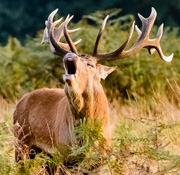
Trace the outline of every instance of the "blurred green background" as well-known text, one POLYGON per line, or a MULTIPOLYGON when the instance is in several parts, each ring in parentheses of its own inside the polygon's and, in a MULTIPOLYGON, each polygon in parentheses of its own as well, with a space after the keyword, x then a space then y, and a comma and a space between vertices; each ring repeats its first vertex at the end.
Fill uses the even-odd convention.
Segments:
MULTIPOLYGON (((112 62, 102 63, 111 66, 118 65, 117 70, 113 73, 102 83, 108 96, 111 99, 118 98, 126 99, 130 97, 133 99, 140 97, 150 96, 159 94, 159 96, 169 96, 171 93, 171 98, 178 99, 177 95, 169 91, 174 84, 176 89, 180 82, 179 77, 180 70, 179 65, 180 63, 178 58, 180 57, 179 46, 180 41, 179 32, 180 19, 178 14, 180 14, 180 0, 175 0, 171 1, 163 0, 152 1, 148 0, 112 0, 74 1, 70 0, 66 1, 48 0, 41 1, 33 0, 5 0, 7 1, 0 0, 0 44, 0 63, 1 67, 0 72, 0 96, 9 101, 13 101, 20 98, 24 94, 35 89, 43 87, 63 87, 64 83, 62 77, 64 72, 62 64, 62 60, 51 52, 48 45, 41 45, 42 35, 45 25, 44 23, 48 16, 54 9, 59 8, 58 14, 55 18, 69 14, 74 14, 75 16, 71 23, 69 24, 69 28, 74 28, 81 27, 81 30, 72 35, 72 40, 82 39, 81 43, 77 46, 78 52, 83 53, 92 54, 95 40, 101 24, 106 15, 110 14, 110 18, 107 25, 100 42, 99 50, 102 52, 110 52, 118 48, 126 39, 133 21, 135 20, 137 25, 141 28, 141 23, 137 15, 139 13, 146 17, 150 15, 151 7, 155 7, 158 15, 151 33, 150 37, 154 38, 161 23, 165 23, 164 33, 161 42, 162 49, 165 55, 175 54, 173 62, 169 64, 165 63, 160 59, 158 54, 149 55, 147 50, 143 49, 138 53, 129 58, 112 62)), ((135 31, 131 41, 131 45, 135 42, 137 35, 135 31)))
POLYGON ((156 24, 165 23, 165 26, 172 26, 172 27, 180 25, 180 0, 171 0, 173 1, 165 0, 112 0, 75 0, 77 1, 71 0, 0 0, 0 30, 1 28, 0 37, 0 43, 4 45, 7 41, 8 36, 17 37, 20 41, 24 43, 26 39, 26 35, 35 36, 37 31, 44 28, 44 22, 50 12, 57 8, 59 8, 60 15, 65 16, 68 14, 75 14, 74 21, 75 22, 79 21, 83 15, 89 14, 98 10, 104 10, 114 8, 119 8, 123 9, 121 15, 125 15, 130 14, 137 16, 137 13, 140 13, 148 17, 151 7, 155 7, 158 13, 156 24))

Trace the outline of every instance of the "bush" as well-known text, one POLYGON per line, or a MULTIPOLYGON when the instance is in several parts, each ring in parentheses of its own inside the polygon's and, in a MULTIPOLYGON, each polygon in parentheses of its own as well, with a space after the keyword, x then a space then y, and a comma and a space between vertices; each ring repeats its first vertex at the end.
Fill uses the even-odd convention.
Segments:
MULTIPOLYGON (((169 83, 175 84, 179 85, 179 76, 180 68, 178 58, 180 54, 179 51, 179 43, 180 41, 178 28, 170 28, 165 28, 163 37, 161 43, 162 48, 165 55, 170 55, 173 51, 175 55, 172 63, 168 64, 161 61, 157 52, 153 55, 149 55, 146 49, 143 49, 138 53, 126 59, 109 62, 104 62, 102 63, 111 66, 117 65, 119 67, 106 80, 102 82, 103 85, 109 98, 123 98, 127 100, 128 96, 135 98, 138 96, 154 95, 156 93, 169 95, 169 83)), ((62 58, 56 56, 51 53, 47 45, 43 47, 40 43, 42 38, 42 31, 38 33, 37 38, 27 38, 25 46, 21 46, 18 40, 14 38, 9 38, 7 46, 3 47, 0 47, 0 62, 1 66, 0 75, 0 95, 9 100, 13 100, 20 97, 25 93, 41 87, 63 87, 62 73, 64 72, 62 64, 62 58)), ((99 50, 104 53, 110 52, 118 48, 126 39, 128 35, 130 27, 134 18, 130 15, 125 16, 118 18, 116 16, 121 10, 117 9, 107 11, 97 12, 90 15, 84 16, 82 20, 74 24, 71 23, 69 27, 74 28, 80 27, 83 28, 72 36, 73 41, 81 36, 82 42, 77 46, 78 52, 83 53, 92 54, 95 40, 100 26, 99 25, 105 16, 110 13, 111 17, 107 25, 100 42, 99 50), (94 25, 87 23, 91 20, 94 25)), ((151 38, 153 38, 156 34, 158 27, 155 25, 151 33, 151 38)), ((137 35, 135 31, 130 46, 135 42, 137 35)), ((172 96, 176 96, 174 93, 172 96)))

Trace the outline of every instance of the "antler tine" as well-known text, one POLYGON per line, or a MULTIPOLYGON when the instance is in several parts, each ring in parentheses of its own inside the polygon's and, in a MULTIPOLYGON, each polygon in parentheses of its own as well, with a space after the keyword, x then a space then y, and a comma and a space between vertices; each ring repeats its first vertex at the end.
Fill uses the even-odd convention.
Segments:
MULTIPOLYGON (((56 9, 52 12, 51 12, 48 18, 49 19, 45 21, 45 26, 46 26, 44 30, 43 37, 42 42, 41 40, 41 44, 48 43, 49 43, 49 35, 50 29, 53 23, 53 19, 58 10, 59 9, 56 9)), ((56 21, 54 22, 58 23, 64 18, 62 18, 56 21)))
MULTIPOLYGON (((62 48, 66 50, 70 50, 70 48, 68 44, 60 42, 57 42, 59 46, 60 44, 62 48)), ((79 44, 81 41, 81 39, 80 39, 76 41, 75 40, 74 45, 75 45, 79 44)), ((52 52, 54 51, 52 50, 51 50, 52 52)))
POLYGON ((64 23, 63 23, 58 27, 57 28, 55 27, 57 23, 58 24, 57 22, 55 25, 55 21, 54 23, 54 38, 58 43, 58 45, 62 46, 61 45, 61 44, 64 45, 62 44, 66 45, 68 45, 60 42, 59 42, 60 40, 63 36, 64 25, 65 23, 66 21, 70 21, 69 18, 70 20, 69 16, 71 15, 68 14, 64 22, 64 23))
MULTIPOLYGON (((48 18, 48 19, 45 23, 46 27, 44 31, 44 33, 42 43, 46 42, 50 44, 50 47, 51 51, 56 53, 61 56, 64 56, 67 52, 67 51, 60 47, 59 46, 56 42, 56 37, 54 37, 54 31, 55 25, 57 25, 62 19, 62 18, 54 22, 53 23, 53 19, 58 10, 57 8, 56 10, 55 10, 52 12, 51 13, 48 18)), ((63 24, 64 23, 60 24, 63 25, 63 24)))
POLYGON ((148 46, 144 46, 144 48, 147 48, 150 54, 153 54, 157 49, 158 53, 163 61, 167 62, 171 62, 174 54, 172 54, 169 56, 164 56, 164 55, 160 46, 160 39, 162 38, 163 32, 163 28, 164 24, 161 24, 161 26, 159 28, 155 39, 149 39, 149 35, 152 28, 152 26, 153 24, 157 15, 157 14, 154 8, 152 8, 152 11, 150 17, 146 19, 139 14, 138 16, 139 16, 141 21, 142 21, 143 26, 142 27, 142 31, 140 31, 140 30, 136 25, 136 30, 138 34, 138 40, 140 40, 140 36, 142 36, 142 32, 143 30, 146 26, 146 22, 147 20, 151 21, 152 20, 153 22, 150 22, 149 28, 147 32, 146 37, 150 44, 148 46), (154 41, 154 44, 151 45, 151 41, 153 43, 154 41))
POLYGON ((164 56, 164 55, 160 46, 160 40, 163 34, 163 28, 164 24, 161 24, 161 25, 158 30, 156 37, 154 40, 154 42, 155 42, 157 46, 156 49, 158 52, 163 61, 170 62, 171 62, 174 55, 174 53, 173 53, 169 56, 164 56))
POLYGON ((41 44, 48 43, 49 43, 49 36, 47 28, 47 26, 44 30, 43 34, 43 38, 42 39, 41 44))
MULTIPOLYGON (((63 18, 62 18, 58 20, 53 22, 53 19, 58 10, 59 9, 55 9, 49 16, 48 19, 45 23, 46 27, 44 31, 43 38, 41 43, 49 43, 51 51, 56 53, 61 56, 63 56, 68 52, 70 48, 69 44, 63 43, 59 41, 64 35, 64 32, 63 32, 65 24, 70 22, 73 17, 73 16, 68 15, 63 23, 57 27, 56 26, 57 24, 61 22, 63 18)), ((74 32, 79 30, 79 27, 78 29, 68 30, 67 29, 68 34, 70 34, 74 32)), ((79 40, 75 42, 74 41, 73 45, 79 44, 78 43, 82 40, 79 40)))
MULTIPOLYGON (((56 10, 55 10, 52 12, 50 14, 48 18, 49 19, 45 21, 45 26, 46 26, 44 30, 43 37, 41 44, 48 43, 50 43, 49 36, 50 32, 53 22, 53 19, 58 10, 57 8, 56 10)), ((53 23, 56 23, 55 24, 55 25, 59 23, 63 18, 61 18, 53 23)))
MULTIPOLYGON (((144 48, 148 48, 147 49, 150 55, 151 53, 151 55, 157 50, 154 48, 150 48, 152 47, 148 46, 144 48)), ((138 38, 137 41, 140 37, 142 32, 141 31, 138 27, 139 26, 135 25, 135 29, 136 29, 138 36, 138 38)))
MULTIPOLYGON (((47 19, 45 22, 46 27, 45 27, 43 35, 43 40, 42 38, 41 44, 48 43, 50 43, 49 38, 49 34, 51 26, 50 28, 51 25, 52 27, 52 23, 50 24, 49 25, 47 19), (48 27, 47 28, 47 26, 48 26, 48 27), (48 28, 49 28, 49 29, 48 30, 48 28)), ((60 19, 54 22, 56 24, 58 24, 63 18, 60 19)))
MULTIPOLYGON (((160 26, 155 39, 149 39, 149 35, 152 28, 157 15, 157 14, 154 8, 152 8, 150 16, 148 18, 144 18, 142 15, 138 14, 139 17, 142 23, 142 30, 140 30, 136 25, 135 28, 138 34, 138 37, 135 43, 129 50, 125 51, 124 49, 127 44, 129 41, 131 37, 129 37, 128 41, 127 43, 125 42, 120 48, 115 51, 111 53, 105 54, 96 54, 97 60, 115 60, 124 58, 136 53, 141 49, 143 48, 147 48, 150 54, 153 54, 156 49, 158 53, 162 60, 166 61, 167 62, 171 62, 172 58, 173 58, 173 54, 172 54, 169 56, 164 56, 164 55, 160 46, 160 40, 162 36, 163 30, 163 25, 160 26)), ((133 29, 131 28, 130 36, 131 36, 133 32, 134 28, 133 29)))
POLYGON ((48 30, 49 31, 51 27, 52 23, 53 25, 53 20, 55 15, 58 11, 58 9, 56 9, 52 12, 51 12, 46 23, 47 25, 46 26, 48 30))
MULTIPOLYGON (((70 50, 70 48, 69 44, 64 44, 66 43, 59 42, 62 37, 64 36, 64 31, 63 33, 65 23, 66 23, 68 24, 74 16, 69 17, 71 16, 69 15, 68 15, 65 20, 64 24, 62 24, 58 27, 56 27, 58 28, 54 27, 54 38, 60 47, 61 47, 66 50, 70 50)), ((79 30, 79 27, 78 29, 68 30, 68 33, 72 33, 79 30)), ((74 45, 76 45, 82 40, 77 40, 79 41, 74 42, 74 45)), ((56 20, 53 24, 55 27, 56 25, 57 23, 58 25, 58 20, 56 23, 56 20)))
POLYGON ((78 55, 77 49, 76 48, 68 33, 67 28, 67 26, 68 22, 65 22, 64 29, 64 35, 68 44, 69 44, 69 46, 72 52, 76 53, 78 55))
MULTIPOLYGON (((50 32, 50 36, 49 34, 50 38, 50 47, 52 52, 56 52, 58 55, 63 56, 68 53, 68 51, 59 46, 59 45, 55 39, 54 35, 54 31, 53 33, 55 27, 55 23, 53 24, 52 25, 50 32)), ((63 25, 64 25, 64 23, 60 24, 63 25)))
POLYGON ((69 34, 73 33, 80 30, 82 28, 76 28, 78 29, 67 30, 69 34))
POLYGON ((133 34, 135 23, 136 22, 133 22, 130 32, 127 39, 122 45, 120 48, 115 51, 111 53, 105 54, 97 54, 95 55, 97 60, 97 61, 104 60, 111 61, 115 60, 120 59, 119 57, 119 53, 123 52, 126 46, 129 42, 133 34), (118 59, 117 57, 118 55, 118 59))
POLYGON ((136 39, 139 39, 141 35, 142 32, 141 31, 138 27, 139 26, 135 25, 135 28, 138 35, 138 38, 136 39))
MULTIPOLYGON (((64 36, 63 29, 64 31, 64 25, 63 27, 59 26, 58 28, 55 28, 55 33, 59 33, 57 35, 60 37, 56 40, 60 40, 61 37, 64 36)), ((72 15, 73 16, 69 17, 71 15, 68 15, 65 20, 65 24, 67 21, 67 25, 69 23, 74 16, 72 15)), ((70 34, 79 30, 81 29, 79 28, 71 30, 67 30, 69 34, 70 34)))
POLYGON ((103 31, 106 25, 107 21, 109 17, 109 15, 107 16, 106 17, 103 21, 102 25, 99 31, 95 44, 93 55, 94 57, 97 53, 98 45, 103 31))

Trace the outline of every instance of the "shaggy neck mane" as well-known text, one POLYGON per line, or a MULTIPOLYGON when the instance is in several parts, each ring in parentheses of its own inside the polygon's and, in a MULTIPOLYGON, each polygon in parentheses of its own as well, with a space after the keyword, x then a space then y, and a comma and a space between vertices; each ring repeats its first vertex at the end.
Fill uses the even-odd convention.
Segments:
POLYGON ((66 93, 69 100, 70 108, 75 119, 75 120, 78 119, 86 117, 86 118, 101 119, 106 116, 108 115, 109 111, 107 99, 101 84, 96 82, 92 85, 94 86, 87 86, 86 90, 81 95, 78 91, 78 89, 76 90, 72 88, 68 88, 68 90, 65 88, 66 93))

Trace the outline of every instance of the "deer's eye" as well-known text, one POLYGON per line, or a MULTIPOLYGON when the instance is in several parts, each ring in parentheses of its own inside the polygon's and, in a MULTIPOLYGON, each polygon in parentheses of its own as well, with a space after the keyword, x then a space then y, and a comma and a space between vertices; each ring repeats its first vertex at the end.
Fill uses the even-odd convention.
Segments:
POLYGON ((87 66, 94 68, 94 65, 87 63, 87 66))

